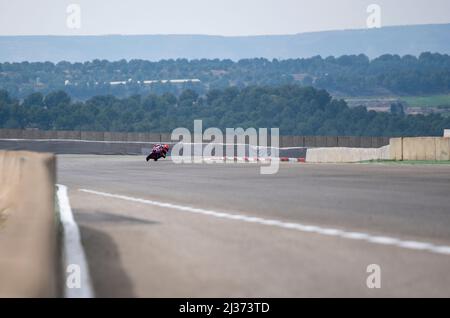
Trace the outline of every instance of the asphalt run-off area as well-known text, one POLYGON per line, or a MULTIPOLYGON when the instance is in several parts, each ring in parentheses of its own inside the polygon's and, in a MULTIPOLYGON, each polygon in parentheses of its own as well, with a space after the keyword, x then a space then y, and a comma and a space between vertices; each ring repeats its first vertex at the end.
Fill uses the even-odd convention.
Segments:
POLYGON ((140 156, 59 155, 58 159, 58 183, 67 186, 71 208, 79 228, 95 296, 184 297, 266 297, 343 296, 378 297, 389 296, 450 296, 450 198, 449 193, 450 165, 330 164, 307 164, 281 163, 279 173, 272 175, 260 175, 259 164, 233 163, 174 164, 169 160, 148 163, 140 156), (381 270, 381 289, 370 289, 367 285, 367 266, 378 264, 381 270))

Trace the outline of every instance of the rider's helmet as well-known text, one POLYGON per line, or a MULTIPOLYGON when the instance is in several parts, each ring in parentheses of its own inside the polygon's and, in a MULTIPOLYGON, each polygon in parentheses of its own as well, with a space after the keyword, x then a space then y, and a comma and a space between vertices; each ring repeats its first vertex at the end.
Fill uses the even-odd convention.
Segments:
POLYGON ((169 149, 169 145, 165 144, 164 143, 163 147, 167 152, 169 149))

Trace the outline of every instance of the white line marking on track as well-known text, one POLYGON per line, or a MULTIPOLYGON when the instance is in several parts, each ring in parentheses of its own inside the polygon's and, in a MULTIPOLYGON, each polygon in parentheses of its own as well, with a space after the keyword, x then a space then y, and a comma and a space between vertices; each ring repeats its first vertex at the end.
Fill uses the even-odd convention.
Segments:
POLYGON ((64 280, 64 293, 66 298, 90 298, 94 297, 89 271, 83 248, 81 242, 79 229, 74 219, 67 192, 67 187, 63 185, 58 185, 57 195, 60 212, 60 218, 63 228, 63 254, 64 274, 67 274, 66 270, 68 266, 74 264, 79 266, 80 270, 80 288, 68 288, 66 284, 66 280, 64 280))
POLYGON ((200 214, 221 218, 259 224, 304 232, 354 240, 358 240, 380 245, 388 245, 411 250, 426 251, 439 254, 450 255, 450 246, 440 246, 425 242, 406 241, 396 238, 372 235, 367 233, 349 232, 342 230, 330 228, 325 228, 297 223, 291 223, 277 220, 254 217, 238 214, 233 214, 198 208, 150 200, 109 193, 86 189, 79 189, 79 191, 96 195, 139 203, 166 208, 174 209, 191 213, 200 214))
MULTIPOLYGON (((0 138, 0 141, 22 141, 45 142, 66 142, 70 141, 70 142, 93 143, 113 143, 134 144, 132 143, 141 144, 159 144, 162 142, 157 140, 153 141, 117 141, 97 140, 75 139, 61 139, 53 138, 41 139, 19 138, 0 138)), ((270 148, 282 150, 288 150, 305 149, 308 147, 274 147, 252 146, 255 148, 270 148)), ((232 144, 222 143, 210 143, 210 145, 236 146, 248 146, 248 144, 242 144, 236 143, 237 144, 230 143, 232 144)), ((206 145, 207 143, 183 143, 189 145, 204 144, 206 145)), ((176 142, 165 142, 168 144, 176 144, 176 142)), ((181 141, 180 144, 183 144, 181 141)))

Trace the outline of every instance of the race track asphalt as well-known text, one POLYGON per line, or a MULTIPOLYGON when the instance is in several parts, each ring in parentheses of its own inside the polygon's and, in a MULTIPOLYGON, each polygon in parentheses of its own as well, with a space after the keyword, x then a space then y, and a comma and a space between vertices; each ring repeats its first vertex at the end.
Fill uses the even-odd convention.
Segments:
POLYGON ((80 228, 96 295, 118 297, 329 297, 369 297, 450 296, 450 255, 430 249, 420 249, 422 242, 446 249, 450 244, 450 165, 409 165, 363 164, 319 165, 291 163, 281 164, 279 174, 261 176, 258 164, 173 164, 170 160, 148 163, 141 156, 59 155, 58 160, 58 183, 68 186, 71 205, 80 228), (381 268, 381 289, 367 288, 367 266, 375 263, 381 268), (357 232, 373 238, 388 238, 372 242, 327 233, 329 227, 344 233, 357 232), (389 242, 393 238, 401 242, 418 242, 412 250, 389 242), (319 231, 289 228, 289 224, 317 227, 319 231), (108 196, 79 190, 95 191, 112 195, 108 196))

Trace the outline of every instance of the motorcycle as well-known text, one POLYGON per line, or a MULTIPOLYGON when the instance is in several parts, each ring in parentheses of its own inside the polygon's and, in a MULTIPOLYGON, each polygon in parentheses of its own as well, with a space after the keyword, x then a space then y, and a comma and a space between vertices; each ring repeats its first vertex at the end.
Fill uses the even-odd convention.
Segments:
POLYGON ((169 146, 167 145, 161 145, 157 144, 152 148, 152 152, 146 157, 146 160, 147 162, 152 159, 155 161, 157 161, 161 158, 166 158, 166 156, 169 150, 169 146))

